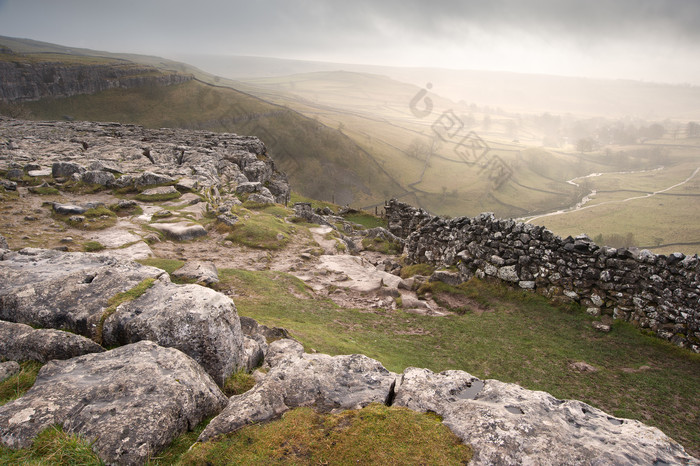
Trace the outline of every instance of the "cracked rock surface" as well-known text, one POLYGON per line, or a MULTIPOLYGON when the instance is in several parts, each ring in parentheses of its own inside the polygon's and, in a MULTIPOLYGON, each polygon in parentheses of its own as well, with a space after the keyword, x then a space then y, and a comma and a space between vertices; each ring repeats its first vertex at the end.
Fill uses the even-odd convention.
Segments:
POLYGON ((105 352, 82 356, 65 361, 52 361, 42 368, 33 387, 23 396, 0 407, 0 442, 12 448, 25 448, 42 430, 59 423, 67 432, 79 434, 90 441, 94 441, 93 448, 103 461, 113 464, 143 464, 149 456, 158 453, 178 435, 192 428, 205 418, 219 411, 226 405, 227 399, 209 376, 195 361, 176 349, 161 347, 150 341, 144 341, 105 352))

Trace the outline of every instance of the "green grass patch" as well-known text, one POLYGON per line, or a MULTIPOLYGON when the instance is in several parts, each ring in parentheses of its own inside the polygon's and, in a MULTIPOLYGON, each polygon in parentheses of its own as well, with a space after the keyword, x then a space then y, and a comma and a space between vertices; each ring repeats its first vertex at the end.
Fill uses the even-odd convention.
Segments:
POLYGON ((262 208, 261 211, 269 215, 272 215, 279 218, 285 218, 294 214, 294 211, 281 205, 276 204, 274 205, 268 205, 262 208))
POLYGON ((135 196, 135 199, 145 202, 153 202, 151 203, 169 201, 174 199, 178 199, 182 195, 178 192, 171 192, 173 193, 154 194, 148 195, 140 193, 135 196))
POLYGON ((255 378, 244 370, 239 370, 229 376, 224 383, 222 390, 227 397, 241 394, 251 389, 255 384, 255 378))
POLYGON ((363 212, 364 213, 353 214, 349 214, 343 217, 348 221, 354 223, 359 224, 369 229, 370 228, 382 227, 387 228, 387 220, 376 216, 369 213, 363 212))
POLYGON ((34 186, 28 188, 29 192, 40 195, 55 195, 60 194, 60 191, 54 187, 48 186, 34 186))
POLYGON ((89 241, 85 243, 84 242, 83 248, 85 252, 95 252, 100 251, 105 249, 105 246, 100 243, 96 241, 89 241))
POLYGON ((495 283, 473 280, 458 287, 458 292, 443 284, 435 283, 430 290, 433 294, 452 292, 454 299, 469 299, 475 311, 438 318, 382 309, 371 312, 340 308, 329 300, 295 292, 305 285, 292 276, 270 271, 258 272, 221 269, 219 289, 245 290, 245 295, 235 298, 239 314, 254 318, 262 324, 287 328, 306 348, 329 354, 361 353, 378 360, 391 371, 400 372, 407 367, 426 367, 432 370, 461 369, 481 378, 491 378, 519 384, 529 389, 546 391, 561 399, 578 399, 611 413, 620 412, 659 428, 686 447, 691 454, 700 455, 700 356, 674 346, 657 338, 644 335, 627 323, 616 323, 608 335, 592 329, 592 318, 577 306, 554 307, 544 297, 495 283), (584 361, 598 368, 596 373, 579 373, 567 367, 574 361, 584 361))
POLYGON ((384 240, 383 238, 377 237, 372 238, 366 237, 362 239, 362 244, 365 250, 376 251, 385 254, 392 255, 401 254, 402 248, 400 244, 393 242, 384 240))
MULTIPOLYGON (((198 437, 211 420, 210 418, 203 421, 192 430, 184 433, 179 436, 163 451, 156 456, 150 458, 145 465, 154 466, 181 464, 180 459, 197 441, 198 437)), ((215 462, 212 464, 221 464, 215 462)))
POLYGON ((136 299, 142 295, 155 283, 156 279, 154 278, 146 278, 130 290, 116 294, 108 300, 108 306, 104 311, 97 326, 94 341, 101 345, 103 341, 103 327, 105 322, 116 310, 118 306, 126 302, 136 299))
POLYGON ((106 229, 116 224, 117 220, 117 214, 111 210, 105 207, 99 207, 95 208, 89 209, 80 216, 85 218, 83 221, 77 221, 71 220, 72 215, 64 215, 53 213, 52 217, 65 223, 71 227, 90 231, 106 229))
POLYGON ((407 409, 373 404, 361 410, 350 410, 337 414, 320 414, 309 408, 298 408, 285 413, 281 419, 270 423, 248 427, 216 441, 197 444, 180 459, 182 465, 220 464, 269 464, 278 463, 315 465, 320 464, 366 464, 369 458, 373 464, 423 464, 427 465, 466 464, 473 455, 471 448, 465 445, 434 415, 416 413, 407 409))
POLYGON ((290 194, 290 198, 289 205, 293 207, 294 204, 300 202, 311 203, 312 209, 328 207, 333 211, 337 213, 340 208, 340 206, 331 202, 324 201, 307 197, 298 192, 292 191, 290 194))
POLYGON ((285 222, 285 221, 272 215, 258 214, 253 214, 246 218, 240 218, 238 223, 229 228, 231 232, 226 238, 227 240, 253 248, 275 250, 283 248, 288 244, 290 237, 295 231, 294 226, 285 222))
POLYGON ((423 263, 419 263, 402 267, 400 274, 401 278, 405 279, 411 277, 415 275, 428 276, 432 275, 435 270, 434 266, 427 264, 423 263))
POLYGON ((186 263, 183 261, 174 259, 152 258, 147 258, 135 261, 141 264, 154 267, 159 268, 165 271, 169 274, 182 267, 186 263))
POLYGON ((111 204, 108 208, 112 211, 116 213, 118 217, 133 216, 138 216, 143 214, 143 209, 138 205, 123 205, 121 206, 117 203, 111 204))
POLYGON ((60 426, 53 426, 40 433, 34 441, 30 448, 18 450, 12 450, 0 445, 0 464, 61 465, 69 466, 80 465, 84 466, 95 465, 102 465, 103 463, 91 449, 91 444, 86 440, 76 435, 65 433, 60 426))
POLYGON ((33 361, 20 362, 21 371, 16 374, 1 382, 0 383, 0 406, 21 396, 33 386, 39 371, 42 366, 39 362, 33 361))
POLYGON ((81 181, 69 181, 63 184, 62 189, 67 192, 78 194, 93 194, 98 192, 107 190, 106 186, 95 184, 85 183, 81 181))

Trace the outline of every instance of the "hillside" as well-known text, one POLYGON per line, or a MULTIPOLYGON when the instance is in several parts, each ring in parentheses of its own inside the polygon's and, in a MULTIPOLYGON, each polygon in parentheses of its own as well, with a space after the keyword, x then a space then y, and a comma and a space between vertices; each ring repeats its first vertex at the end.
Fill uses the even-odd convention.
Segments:
POLYGON ((113 54, 80 49, 69 49, 51 44, 0 37, 0 46, 17 51, 15 55, 0 55, 0 62, 16 60, 18 53, 25 60, 40 61, 45 67, 49 63, 56 63, 57 68, 87 63, 91 66, 116 66, 139 69, 159 73, 194 76, 196 80, 179 84, 148 82, 138 86, 121 86, 103 91, 95 87, 97 93, 63 98, 47 98, 22 104, 34 119, 71 119, 95 121, 113 121, 138 124, 153 128, 174 127, 233 132, 256 135, 264 141, 278 164, 288 175, 296 190, 308 196, 344 204, 365 205, 383 201, 385 196, 377 191, 379 186, 389 194, 400 190, 385 171, 361 148, 339 131, 287 108, 272 104, 227 86, 219 79, 186 65, 153 57, 113 54))

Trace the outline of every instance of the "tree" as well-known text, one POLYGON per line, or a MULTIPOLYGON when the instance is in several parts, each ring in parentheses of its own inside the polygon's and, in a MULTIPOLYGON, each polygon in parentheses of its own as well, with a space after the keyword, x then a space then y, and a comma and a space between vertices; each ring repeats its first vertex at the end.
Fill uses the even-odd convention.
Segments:
POLYGON ((594 142, 593 139, 589 138, 582 138, 577 141, 576 146, 577 150, 581 153, 587 152, 591 152, 592 151, 594 146, 594 142))
POLYGON ((695 122, 689 122, 686 127, 686 137, 689 138, 700 137, 700 124, 699 124, 695 122))

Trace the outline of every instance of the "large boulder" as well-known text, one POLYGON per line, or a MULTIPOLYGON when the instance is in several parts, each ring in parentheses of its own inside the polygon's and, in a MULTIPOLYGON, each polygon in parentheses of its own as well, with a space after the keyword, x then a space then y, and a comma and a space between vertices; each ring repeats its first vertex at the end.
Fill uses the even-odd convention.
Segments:
POLYGON ((25 324, 0 321, 0 358, 17 361, 34 360, 43 363, 56 359, 63 360, 86 354, 103 352, 104 348, 88 338, 64 331, 51 329, 35 329, 25 324))
POLYGON ((157 281, 141 296, 118 306, 113 314, 105 320, 103 330, 103 342, 106 346, 123 345, 142 340, 151 340, 162 346, 175 347, 192 357, 221 385, 229 375, 237 369, 245 367, 246 363, 243 348, 243 336, 235 306, 232 300, 224 295, 208 288, 197 285, 175 285, 166 279, 157 281))
POLYGON ((334 357, 323 354, 304 354, 300 344, 291 340, 280 340, 271 344, 268 353, 284 348, 280 353, 286 356, 275 359, 275 364, 261 383, 249 391, 231 398, 227 407, 221 414, 212 420, 199 437, 199 441, 205 441, 222 434, 232 432, 246 425, 273 419, 289 409, 304 406, 312 406, 319 411, 324 412, 347 409, 359 409, 373 402, 382 403, 388 402, 397 376, 383 367, 379 362, 362 355, 343 355, 334 357))
POLYGON ((61 161, 57 161, 52 164, 52 175, 54 178, 61 177, 70 177, 74 174, 81 174, 85 172, 85 168, 78 164, 74 162, 61 161))
POLYGON ((220 383, 234 370, 245 365, 243 350, 243 336, 234 303, 227 297, 210 289, 195 285, 174 285, 163 270, 107 256, 84 253, 66 253, 49 250, 25 249, 18 252, 5 252, 0 261, 0 319, 39 327, 69 330, 110 346, 131 343, 142 340, 152 340, 163 346, 179 348, 197 361, 220 383), (143 289, 141 296, 122 294, 126 301, 115 307, 109 299, 123 293, 131 291, 141 284, 143 289), (150 288, 144 287, 146 278, 153 282, 150 288))
POLYGON ((142 464, 169 444, 176 437, 222 409, 228 401, 214 382, 195 361, 176 349, 161 347, 152 342, 144 341, 102 353, 87 355, 64 361, 52 361, 41 369, 34 385, 24 396, 0 407, 0 442, 8 448, 27 448, 40 432, 56 424, 61 425, 66 432, 80 435, 92 443, 93 449, 104 462, 111 464, 142 464))
POLYGON ((163 270, 105 256, 85 253, 68 253, 51 250, 26 248, 20 251, 4 254, 0 263, 0 320, 23 323, 37 327, 68 330, 90 338, 96 337, 100 320, 111 297, 130 290, 147 278, 156 278, 167 274, 163 270))
POLYGON ((397 384, 394 405, 406 407, 418 411, 435 413, 443 418, 443 423, 474 450, 473 465, 509 464, 700 464, 697 460, 686 454, 684 448, 655 428, 646 426, 639 421, 615 418, 596 408, 578 401, 557 399, 545 392, 527 390, 517 385, 491 380, 482 381, 463 371, 447 371, 437 374, 427 369, 407 368, 397 384))

